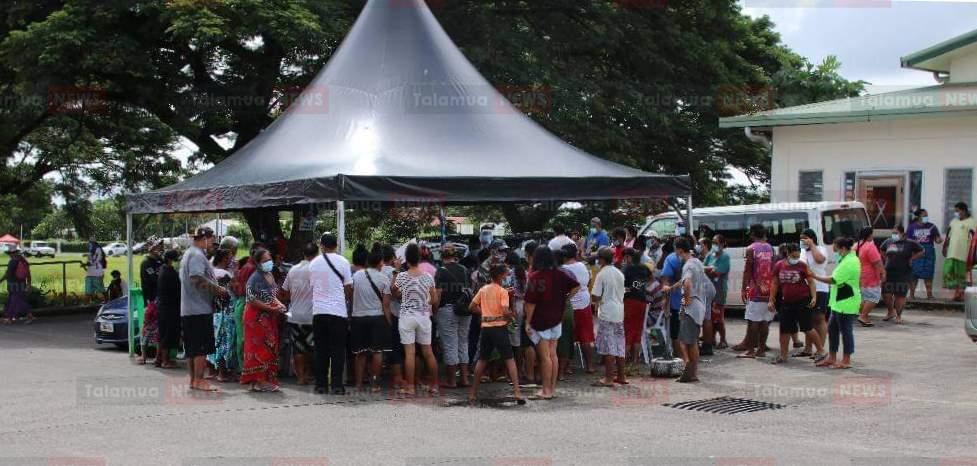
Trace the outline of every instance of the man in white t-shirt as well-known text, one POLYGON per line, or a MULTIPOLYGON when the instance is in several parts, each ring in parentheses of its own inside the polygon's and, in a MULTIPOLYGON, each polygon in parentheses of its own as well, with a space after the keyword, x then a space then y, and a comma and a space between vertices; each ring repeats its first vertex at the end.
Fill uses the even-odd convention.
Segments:
POLYGON ((556 251, 560 251, 565 245, 570 244, 574 244, 574 241, 568 237, 563 226, 561 225, 557 225, 553 228, 555 236, 548 242, 548 246, 550 250, 556 251))
POLYGON ((292 267, 285 278, 282 288, 288 300, 288 325, 293 344, 293 362, 299 385, 308 385, 311 370, 313 351, 313 294, 310 270, 310 263, 319 255, 319 248, 313 243, 308 243, 303 248, 304 260, 292 267))
POLYGON ((569 244, 562 247, 563 262, 562 269, 571 274, 580 285, 579 290, 570 300, 574 311, 574 340, 579 343, 584 357, 585 371, 589 374, 595 372, 593 364, 595 335, 594 330, 593 314, 588 286, 590 279, 590 272, 585 264, 577 260, 578 252, 575 244, 569 244))
POLYGON ((315 381, 315 393, 326 394, 328 379, 333 394, 340 395, 345 394, 344 383, 344 370, 346 362, 346 346, 348 333, 349 303, 352 293, 352 281, 350 264, 343 256, 337 253, 338 239, 333 233, 324 233, 320 239, 321 254, 311 261, 309 267, 309 274, 312 292, 314 355, 313 369, 315 381))
POLYGON ((605 376, 596 383, 602 386, 613 387, 615 383, 626 385, 625 367, 626 343, 624 325, 624 307, 625 281, 623 273, 613 265, 614 254, 611 248, 603 247, 598 250, 597 256, 600 269, 596 276, 591 294, 593 298, 593 303, 598 307, 598 326, 596 342, 597 353, 604 357, 605 376))

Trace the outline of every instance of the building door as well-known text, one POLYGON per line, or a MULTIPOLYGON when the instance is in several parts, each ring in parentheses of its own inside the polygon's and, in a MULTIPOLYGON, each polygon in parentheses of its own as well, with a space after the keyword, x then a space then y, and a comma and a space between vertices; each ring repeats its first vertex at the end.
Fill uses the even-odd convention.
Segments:
POLYGON ((905 176, 860 176, 858 180, 858 200, 864 203, 872 226, 876 231, 876 235, 890 234, 896 225, 905 223, 905 190, 906 180, 905 176))

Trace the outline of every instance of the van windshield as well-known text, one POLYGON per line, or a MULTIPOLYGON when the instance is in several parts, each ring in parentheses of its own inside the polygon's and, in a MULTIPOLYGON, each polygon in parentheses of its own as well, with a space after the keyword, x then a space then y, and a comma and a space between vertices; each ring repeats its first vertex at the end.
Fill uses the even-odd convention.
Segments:
POLYGON ((864 209, 858 208, 851 208, 849 209, 844 209, 825 211, 822 214, 823 229, 824 233, 823 244, 832 244, 836 238, 841 237, 856 238, 860 230, 869 224, 868 218, 864 209))

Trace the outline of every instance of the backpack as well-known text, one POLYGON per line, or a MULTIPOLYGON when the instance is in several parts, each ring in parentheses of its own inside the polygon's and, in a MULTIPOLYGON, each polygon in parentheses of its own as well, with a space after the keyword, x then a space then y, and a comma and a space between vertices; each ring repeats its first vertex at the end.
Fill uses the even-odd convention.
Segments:
POLYGON ((471 316, 472 313, 469 307, 474 297, 474 292, 470 285, 468 278, 467 269, 462 275, 462 280, 456 280, 458 279, 457 275, 450 270, 448 266, 444 266, 441 268, 456 281, 464 282, 464 286, 459 290, 457 299, 452 303, 454 314, 462 317, 471 316))
POLYGON ((29 275, 29 270, 27 260, 19 259, 14 272, 14 276, 17 281, 26 281, 29 275))

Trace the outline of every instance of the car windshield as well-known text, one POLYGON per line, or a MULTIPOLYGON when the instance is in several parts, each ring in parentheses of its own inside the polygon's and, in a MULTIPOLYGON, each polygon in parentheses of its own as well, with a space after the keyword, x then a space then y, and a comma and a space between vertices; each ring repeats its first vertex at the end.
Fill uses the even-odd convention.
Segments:
POLYGON ((33 243, 34 247, 38 247, 38 248, 42 247, 46 247, 48 246, 46 242, 35 242, 33 243))

